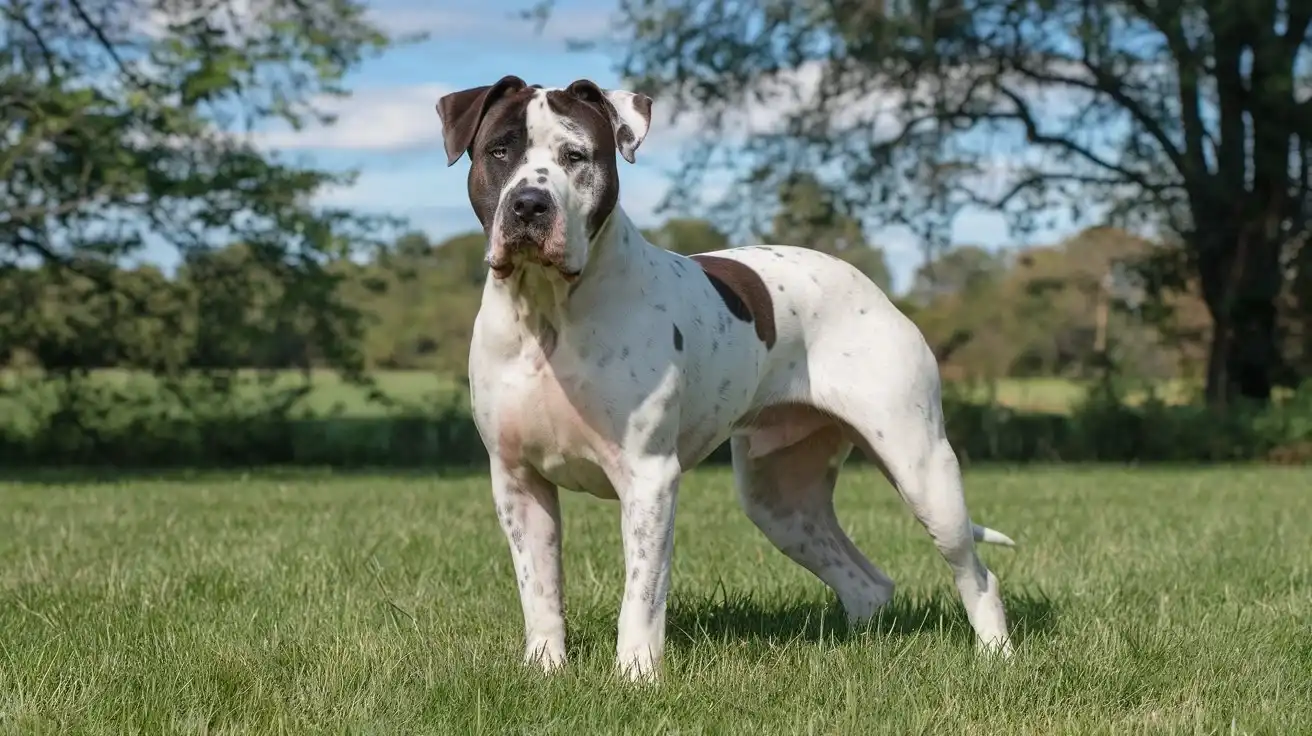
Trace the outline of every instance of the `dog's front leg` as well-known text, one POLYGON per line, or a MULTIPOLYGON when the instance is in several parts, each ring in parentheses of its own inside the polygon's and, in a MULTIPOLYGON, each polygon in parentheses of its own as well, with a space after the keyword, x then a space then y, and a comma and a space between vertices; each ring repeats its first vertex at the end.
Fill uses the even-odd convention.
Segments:
POLYGON ((618 625, 617 668, 632 680, 652 680, 657 679, 664 649, 666 601, 669 588, 676 502, 681 470, 676 457, 649 458, 631 465, 632 474, 621 497, 621 521, 626 575, 618 625))
POLYGON ((491 478, 497 515, 510 546, 522 609, 525 632, 525 662, 531 664, 536 662, 547 672, 563 666, 566 660, 559 503, 557 488, 532 469, 525 467, 507 467, 497 458, 493 456, 491 478))

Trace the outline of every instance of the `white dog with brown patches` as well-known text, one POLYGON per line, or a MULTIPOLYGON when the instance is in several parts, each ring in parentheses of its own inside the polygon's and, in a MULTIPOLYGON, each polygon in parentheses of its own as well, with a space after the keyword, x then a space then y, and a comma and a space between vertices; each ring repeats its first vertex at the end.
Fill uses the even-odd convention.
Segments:
POLYGON ((633 679, 654 679, 662 662, 675 511, 681 475, 729 439, 739 500, 746 514, 779 550, 832 587, 852 622, 867 620, 893 595, 894 583, 853 545, 835 516, 832 499, 839 468, 855 445, 877 462, 930 536, 950 568, 981 649, 1007 654, 1010 644, 997 580, 976 554, 975 541, 1013 544, 1004 534, 971 523, 956 455, 945 436, 937 364, 921 333, 864 274, 843 261, 809 249, 783 246, 746 246, 688 258, 649 244, 620 207, 616 150, 631 163, 650 125, 651 99, 580 80, 563 89, 545 89, 509 75, 494 84, 445 95, 438 102, 449 166, 469 154, 469 199, 488 236, 488 278, 474 327, 469 364, 474 419, 491 459, 490 474, 497 515, 509 542, 522 605, 527 659, 550 671, 566 662, 558 486, 620 501, 626 575, 618 622, 617 667, 633 679))

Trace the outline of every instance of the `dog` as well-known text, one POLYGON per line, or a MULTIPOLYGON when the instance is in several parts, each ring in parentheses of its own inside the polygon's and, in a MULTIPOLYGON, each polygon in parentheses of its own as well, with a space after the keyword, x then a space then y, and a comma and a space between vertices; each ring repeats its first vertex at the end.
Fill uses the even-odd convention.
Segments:
POLYGON ((1007 655, 1012 651, 997 579, 976 554, 976 541, 1014 545, 1007 535, 972 523, 965 504, 958 460, 945 434, 937 362, 919 329, 863 274, 845 261, 807 248, 769 245, 738 247, 686 257, 650 244, 622 209, 616 152, 631 164, 651 125, 652 99, 581 79, 564 88, 545 88, 508 75, 495 83, 446 94, 436 103, 449 167, 467 154, 469 203, 487 235, 488 274, 473 328, 468 367, 474 422, 490 457, 490 479, 497 517, 509 543, 522 609, 526 662, 552 672, 566 663, 558 487, 620 502, 625 576, 616 643, 616 670, 632 681, 661 678, 675 511, 681 476, 728 440, 740 507, 775 547, 833 589, 851 623, 867 622, 893 595, 894 582, 859 551, 839 525, 832 500, 840 467, 855 446, 879 465, 947 561, 980 650, 1007 655))

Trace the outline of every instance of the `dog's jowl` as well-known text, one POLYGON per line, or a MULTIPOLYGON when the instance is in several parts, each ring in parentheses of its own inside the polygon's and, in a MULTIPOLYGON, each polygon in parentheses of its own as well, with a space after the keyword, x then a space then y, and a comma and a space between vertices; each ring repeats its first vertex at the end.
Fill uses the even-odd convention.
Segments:
POLYGON ((487 235, 488 277, 474 327, 469 366, 475 421, 491 459, 491 483, 496 512, 509 543, 522 605, 527 660, 550 670, 566 663, 558 487, 620 501, 625 577, 618 627, 617 667, 635 680, 657 677, 662 659, 675 508, 681 476, 727 439, 731 444, 738 500, 745 513, 779 550, 832 588, 853 623, 869 619, 893 594, 893 582, 854 546, 835 517, 832 499, 839 467, 854 447, 877 461, 947 562, 982 650, 1006 654, 1011 650, 997 580, 976 554, 976 541, 1013 544, 1005 535, 970 521, 956 455, 944 435, 937 364, 921 333, 865 275, 841 260, 801 247, 749 246, 687 258, 649 244, 622 210, 616 153, 632 163, 651 123, 651 99, 579 80, 564 88, 543 88, 509 75, 493 84, 449 94, 437 101, 449 165, 468 154, 470 203, 487 235))

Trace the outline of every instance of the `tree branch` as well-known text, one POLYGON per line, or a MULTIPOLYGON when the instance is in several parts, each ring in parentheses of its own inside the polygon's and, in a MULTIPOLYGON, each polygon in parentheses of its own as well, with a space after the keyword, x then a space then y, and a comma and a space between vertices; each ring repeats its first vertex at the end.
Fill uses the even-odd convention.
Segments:
POLYGON ((107 189, 103 187, 95 192, 70 200, 50 205, 37 205, 6 210, 0 213, 0 227, 31 227, 30 223, 73 213, 84 208, 100 199, 107 189))
POLYGON ((1308 32, 1312 25, 1312 4, 1302 0, 1290 0, 1286 30, 1281 39, 1288 53, 1296 53, 1301 46, 1308 41, 1308 32))
POLYGON ((1108 96, 1130 115, 1158 144, 1180 174, 1185 177, 1189 171, 1181 153, 1159 122, 1146 112, 1140 104, 1130 95, 1121 81, 1097 65, 1090 62, 1087 58, 1081 60, 1082 65, 1095 77, 1093 82, 1069 76, 1044 72, 1028 67, 1018 59, 1012 61, 1011 68, 1031 80, 1046 84, 1065 85, 1108 96))
POLYGON ((47 72, 52 79, 58 76, 55 64, 56 56, 46 43, 40 32, 21 11, 12 7, 5 8, 5 15, 28 33, 39 50, 47 72))
POLYGON ((987 198, 977 197, 974 201, 978 204, 997 209, 1004 209, 1016 197, 1026 190, 1056 182, 1067 182, 1084 185, 1113 187, 1125 184, 1124 180, 1080 175, 1076 174, 1036 173, 1030 175, 1013 185, 1006 193, 996 198, 987 198))
POLYGON ((128 79, 132 84, 141 89, 147 89, 151 86, 144 80, 126 63, 118 52, 113 41, 109 39, 101 26, 92 19, 83 6, 80 0, 68 0, 75 14, 88 28, 118 68, 128 79))
POLYGON ((1020 95, 999 83, 997 88, 1000 94, 1008 98, 1015 107, 1015 112, 1010 114, 1003 113, 994 117, 1010 118, 1018 121, 1024 126, 1028 141, 1037 145, 1060 149, 1076 155, 1097 166, 1115 174, 1147 191, 1160 192, 1170 187, 1170 185, 1152 184, 1143 175, 1112 162, 1068 138, 1042 133, 1035 118, 1028 105, 1020 95))
POLYGON ((1211 198, 1207 194, 1212 175, 1207 166, 1204 145, 1209 136, 1202 119, 1199 80, 1199 68, 1202 62, 1184 34, 1182 16, 1184 9, 1180 2, 1170 2, 1166 8, 1151 8, 1145 0, 1130 0, 1130 5, 1163 35, 1176 66, 1179 90, 1178 94, 1185 139, 1185 151, 1181 161, 1187 168, 1181 171, 1186 183, 1186 189, 1196 208, 1206 208, 1211 198))

